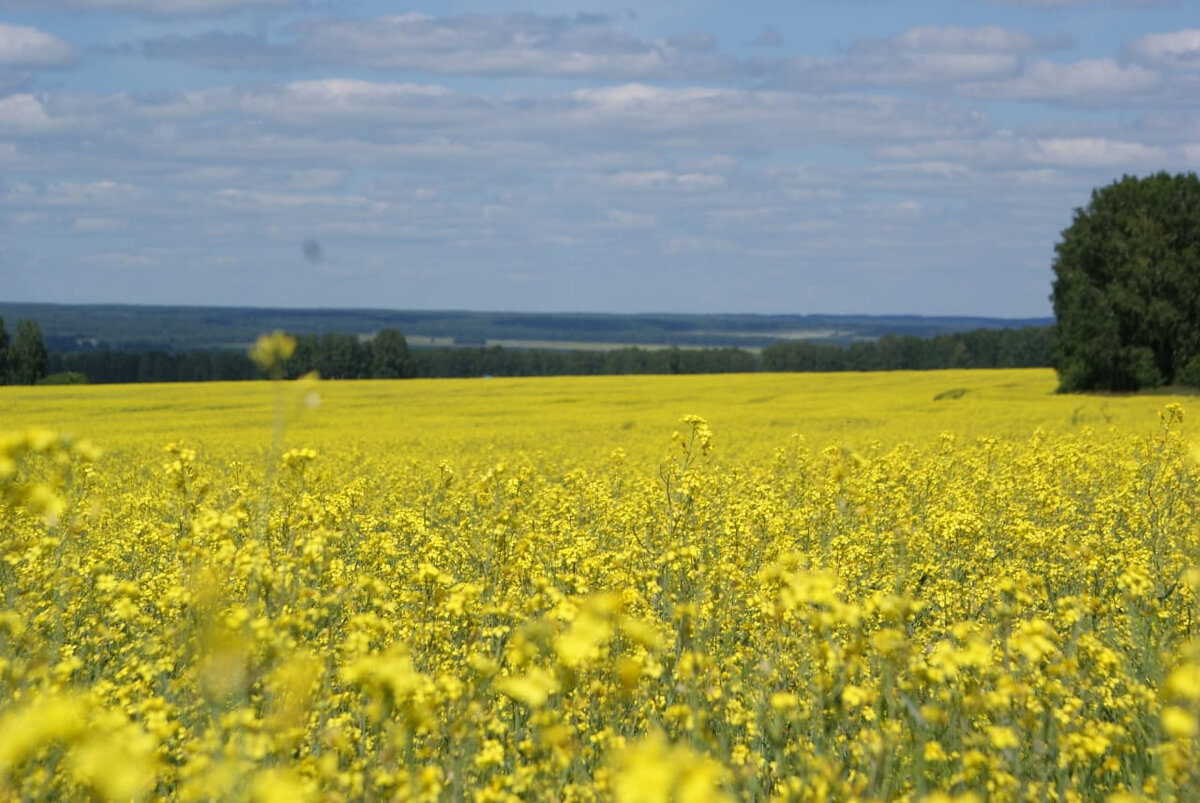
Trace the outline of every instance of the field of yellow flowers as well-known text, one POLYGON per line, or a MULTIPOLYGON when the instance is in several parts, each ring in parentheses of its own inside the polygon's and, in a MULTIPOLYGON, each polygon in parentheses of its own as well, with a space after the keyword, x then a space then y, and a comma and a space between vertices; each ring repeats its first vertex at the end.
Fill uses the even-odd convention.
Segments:
POLYGON ((1200 800, 1200 642, 1196 641, 1200 574, 1197 468, 1184 398, 1055 396, 1053 373, 1035 370, 869 374, 260 383, 0 389, 0 799, 635 801, 782 800, 1200 800))

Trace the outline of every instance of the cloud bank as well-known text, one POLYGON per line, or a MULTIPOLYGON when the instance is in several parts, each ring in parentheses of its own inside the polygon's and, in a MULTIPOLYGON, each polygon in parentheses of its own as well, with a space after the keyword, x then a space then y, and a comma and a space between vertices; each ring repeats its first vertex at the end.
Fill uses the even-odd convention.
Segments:
MULTIPOLYGON (((5 291, 15 299, 549 309, 1046 314, 1053 243, 1092 188, 1125 173, 1200 169, 1200 30, 1184 25, 1130 29, 1100 49, 1070 17, 1089 3, 1043 3, 999 24, 913 24, 866 36, 845 4, 830 4, 829 47, 811 47, 811 30, 766 19, 726 32, 697 17, 650 24, 623 14, 548 14, 509 9, 493 13, 365 13, 357 17, 280 0, 189 0, 168 6, 136 0, 62 0, 37 6, 0 0, 0 8, 28 15, 0 25, 0 255, 17 277, 5 291), (61 21, 101 20, 141 38, 73 39, 61 21)), ((1170 6, 1110 6, 1121 19, 1170 13, 1170 6)))

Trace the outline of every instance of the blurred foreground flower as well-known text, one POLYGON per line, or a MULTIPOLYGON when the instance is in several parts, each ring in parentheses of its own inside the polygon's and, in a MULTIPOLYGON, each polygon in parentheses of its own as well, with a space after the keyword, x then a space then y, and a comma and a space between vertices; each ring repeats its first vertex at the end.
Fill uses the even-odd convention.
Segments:
POLYGON ((273 378, 278 378, 282 376, 284 364, 294 354, 297 343, 295 338, 280 330, 276 330, 270 334, 260 336, 249 354, 251 358, 265 374, 273 378))

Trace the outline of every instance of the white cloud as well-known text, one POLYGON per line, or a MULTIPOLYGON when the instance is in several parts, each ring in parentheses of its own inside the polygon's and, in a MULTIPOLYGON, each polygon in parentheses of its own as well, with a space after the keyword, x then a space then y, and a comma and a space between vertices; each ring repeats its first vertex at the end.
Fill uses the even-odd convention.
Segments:
POLYGON ((1169 160, 1164 149, 1135 142, 1114 140, 1098 137, 1072 137, 1068 138, 1046 138, 1033 141, 1029 159, 1034 162, 1067 167, 1119 167, 1132 165, 1164 164, 1169 160))
POLYGON ((100 207, 125 204, 145 199, 148 195, 143 189, 135 185, 107 180, 91 182, 55 181, 47 185, 42 195, 43 200, 47 205, 76 207, 83 206, 91 206, 100 207))
POLYGON ((861 56, 854 59, 852 63, 857 77, 872 76, 863 82, 880 86, 907 84, 950 84, 1016 74, 1022 62, 1016 54, 998 52, 962 53, 953 52, 949 53, 928 53, 913 53, 861 56))
POLYGON ((298 209, 355 210, 359 213, 379 214, 386 211, 388 207, 386 203, 359 196, 329 194, 317 195, 295 192, 278 192, 239 188, 227 188, 212 193, 211 200, 215 205, 231 209, 253 211, 286 212, 298 209))
POLYGON ((612 174, 600 174, 591 176, 587 179, 588 183, 594 186, 625 190, 644 191, 654 191, 693 192, 709 190, 724 186, 726 180, 722 175, 695 173, 678 173, 665 170, 651 170, 649 171, 623 171, 612 174))
POLYGON ((740 69, 738 60, 717 53, 714 37, 701 31, 664 38, 641 38, 613 24, 608 18, 580 15, 574 17, 531 14, 487 14, 437 17, 419 12, 371 18, 328 18, 298 24, 291 29, 293 40, 276 44, 259 37, 217 31, 186 36, 176 35, 143 42, 143 51, 152 58, 182 60, 218 68, 275 68, 319 64, 446 74, 500 75, 594 76, 622 79, 639 78, 728 77, 740 69))
MULTIPOLYGON (((859 40, 839 59, 799 57, 791 61, 788 86, 814 89, 842 87, 909 88, 936 96, 1046 102, 1065 106, 1152 105, 1161 101, 1167 91, 1167 82, 1161 73, 1142 63, 1123 63, 1109 57, 1063 62, 1034 57, 1039 52, 1064 47, 1069 41, 1061 36, 1040 38, 1021 30, 991 26, 972 27, 917 27, 888 38, 859 40)), ((1187 37, 1173 43, 1175 52, 1186 52, 1187 37)), ((1166 46, 1144 44, 1143 52, 1160 52, 1166 46)))
POLYGON ((248 172, 245 168, 214 165, 189 168, 174 173, 170 178, 188 185, 226 185, 230 183, 247 177, 248 172))
POLYGON ((346 181, 347 171, 323 168, 309 168, 290 171, 286 181, 286 186, 291 190, 302 191, 327 190, 337 188, 346 181))
POLYGON ((924 53, 950 53, 969 54, 992 53, 1025 53, 1039 48, 1039 40, 1024 31, 989 25, 971 28, 952 26, 926 26, 914 28, 884 40, 863 40, 854 47, 858 49, 924 53))
MULTIPOLYGON (((874 149, 875 154, 884 158, 899 160, 942 159, 987 168, 1012 169, 1027 166, 1044 166, 1067 169, 1104 169, 1136 171, 1150 169, 1164 169, 1182 152, 1179 146, 1151 145, 1136 141, 1096 136, 1053 136, 1037 137, 999 134, 979 139, 929 141, 905 145, 887 145, 874 149)), ((1042 174, 1031 174, 1018 170, 1015 174, 1022 175, 1028 180, 1042 174)))
POLYGON ((96 216, 81 216, 74 219, 73 228, 80 232, 94 232, 115 231, 127 228, 129 223, 128 219, 116 217, 96 216))
POLYGON ((394 119, 427 110, 436 116, 449 117, 463 98, 443 87, 408 83, 382 83, 348 79, 323 79, 288 83, 280 87, 236 92, 236 103, 240 112, 268 119, 286 119, 310 126, 316 121, 331 119, 345 120, 394 119))
MULTIPOLYGON (((314 192, 334 199, 354 185, 355 172, 370 169, 386 187, 356 196, 352 208, 366 209, 364 198, 385 198, 397 208, 417 202, 412 187, 424 187, 426 204, 452 202, 461 191, 477 195, 490 187, 517 187, 546 176, 557 193, 575 187, 605 202, 588 214, 603 217, 605 208, 636 212, 655 211, 622 205, 629 199, 667 193, 691 203, 721 203, 741 191, 740 167, 746 155, 799 150, 834 147, 886 160, 879 173, 860 172, 855 181, 908 186, 959 183, 966 167, 1014 170, 1159 167, 1184 156, 1188 128, 1147 117, 1097 131, 1094 124, 1044 125, 1037 131, 1000 133, 985 117, 951 101, 847 92, 829 93, 634 84, 584 88, 558 93, 482 95, 435 85, 326 79, 247 87, 222 87, 161 95, 17 95, 0 99, 0 137, 48 134, 32 157, 18 160, 24 173, 77 171, 85 175, 120 176, 144 188, 160 178, 178 194, 205 188, 231 190, 219 198, 224 209, 310 208, 314 192), (389 197, 393 171, 406 171, 402 187, 389 197)), ((991 86, 992 95, 1027 98, 1099 91, 1106 82, 1136 93, 1141 67, 1085 62, 1053 66, 1041 82, 991 86)), ((788 180, 773 189, 797 204, 829 198, 827 185, 813 186, 788 180)), ((68 181, 45 200, 68 198, 68 181)), ((761 208, 762 198, 746 197, 738 202, 761 208)), ((517 209, 526 203, 519 197, 503 201, 517 209)), ((136 203, 136 199, 114 198, 116 205, 136 203)))
POLYGON ((731 241, 708 237, 679 236, 681 237, 669 237, 663 240, 661 245, 664 252, 668 254, 677 254, 710 253, 720 251, 731 251, 740 250, 738 245, 731 241))
POLYGON ((58 125, 47 112, 41 101, 31 94, 17 94, 0 98, 0 135, 26 135, 44 133, 54 130, 58 125))
POLYGON ((996 26, 982 26, 971 28, 952 26, 921 26, 884 38, 861 39, 852 44, 841 59, 799 57, 789 64, 790 83, 794 86, 912 86, 947 91, 962 83, 1004 79, 1019 75, 1027 54, 1063 46, 1061 38, 1041 39, 1021 30, 996 26))
POLYGON ((1150 34, 1135 38, 1126 46, 1126 53, 1131 57, 1143 63, 1167 70, 1200 70, 1200 29, 1186 29, 1168 33, 1150 34))
POLYGON ((643 39, 610 24, 588 18, 550 17, 531 14, 507 14, 443 17, 413 13, 372 19, 320 21, 303 26, 297 48, 307 58, 326 63, 337 63, 385 69, 407 69, 449 74, 488 74, 628 77, 641 76, 693 76, 727 69, 732 62, 713 53, 715 42, 706 34, 687 34, 669 39, 643 39))
MULTIPOLYGON (((102 141, 140 149, 140 158, 173 161, 204 158, 219 167, 235 167, 228 159, 260 159, 269 164, 293 163, 297 159, 338 159, 360 164, 377 158, 390 163, 415 159, 489 161, 491 172, 538 168, 553 152, 570 151, 572 164, 586 167, 589 160, 620 168, 631 143, 644 148, 668 148, 708 156, 728 156, 723 152, 817 144, 833 138, 846 144, 980 134, 988 127, 979 114, 943 101, 844 93, 820 94, 774 90, 656 86, 628 84, 535 95, 485 95, 420 84, 328 79, 249 87, 224 87, 166 94, 61 95, 49 109, 29 94, 0 103, 0 132, 9 117, 25 129, 87 130, 102 141)), ((680 173, 713 172, 699 168, 680 173)), ((321 161, 304 167, 326 167, 321 161)))
POLYGON ((1050 168, 1043 168, 1039 169, 1031 168, 1005 171, 1004 175, 1022 187, 1043 187, 1063 184, 1065 177, 1061 171, 1050 168))
POLYGON ((1111 59, 1097 59, 1065 63, 1039 60, 1026 65, 1019 75, 1004 80, 961 86, 958 90, 967 95, 1016 100, 1033 100, 1056 101, 1076 105, 1081 105, 1117 101, 1124 99, 1145 103, 1151 100, 1146 94, 1162 86, 1162 78, 1157 72, 1138 65, 1122 65, 1111 59))
POLYGON ((0 0, 0 10, 23 11, 52 11, 61 10, 98 11, 125 11, 157 16, 198 16, 224 13, 244 9, 271 7, 283 8, 296 5, 299 0, 0 0))
POLYGON ((616 227, 626 229, 646 229, 653 228, 657 222, 657 216, 650 213, 642 213, 625 210, 611 209, 606 211, 605 216, 608 223, 616 227))
POLYGON ((832 136, 853 140, 882 138, 899 139, 932 135, 936 131, 980 131, 981 123, 978 114, 939 103, 883 96, 686 87, 670 88, 628 84, 619 86, 576 90, 570 94, 576 103, 573 109, 550 115, 555 124, 569 123, 584 135, 590 126, 600 130, 657 135, 676 147, 693 148, 715 147, 753 148, 824 141, 832 136))
POLYGON ((8 216, 9 220, 16 225, 25 226, 34 226, 43 223, 47 217, 42 213, 19 212, 8 216))
POLYGON ((76 54, 71 44, 53 35, 29 26, 16 25, 0 22, 0 65, 12 67, 51 67, 64 66, 73 62, 76 54))

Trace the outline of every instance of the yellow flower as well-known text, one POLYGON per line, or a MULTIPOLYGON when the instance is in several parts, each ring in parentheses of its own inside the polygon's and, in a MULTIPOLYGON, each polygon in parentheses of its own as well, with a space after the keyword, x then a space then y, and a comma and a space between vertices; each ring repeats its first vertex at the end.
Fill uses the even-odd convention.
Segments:
POLYGON ((947 760, 947 756, 941 744, 936 740, 932 740, 925 743, 923 750, 923 757, 926 762, 937 762, 947 760))
POLYGON ((908 647, 908 640, 903 632, 896 628, 884 628, 872 634, 871 641, 873 648, 884 657, 893 657, 903 652, 908 647))
POLYGON ((527 671, 525 675, 519 676, 511 676, 498 679, 495 684, 497 689, 509 697, 534 709, 542 708, 550 696, 558 691, 558 683, 554 676, 545 670, 536 667, 527 671))
POLYGON ((343 682, 387 695, 392 700, 408 700, 425 684, 426 677, 414 668, 409 648, 397 645, 382 654, 368 655, 358 659, 342 668, 341 675, 343 682))
POLYGON ((1031 663, 1037 663, 1057 652, 1057 648, 1054 641, 1055 634, 1050 625, 1039 617, 1020 624, 1016 631, 1009 639, 1010 648, 1022 655, 1031 663))
POLYGON ((69 741, 85 730, 87 723, 87 706, 81 698, 37 695, 23 706, 0 716, 0 777, 4 776, 11 768, 45 744, 56 741, 69 741))
POLYGON ((271 334, 260 336, 250 352, 251 359, 266 373, 276 375, 282 372, 283 364, 294 354, 297 343, 295 338, 281 331, 277 330, 271 334))
POLYGON ((153 789, 156 777, 156 745, 152 737, 118 715, 106 717, 102 722, 94 723, 92 734, 72 751, 70 761, 74 778, 97 791, 102 799, 112 801, 128 801, 142 798, 153 789))
POLYGON ((610 621, 585 610, 577 615, 566 631, 555 638, 554 649, 560 660, 565 666, 575 667, 584 662, 599 657, 600 649, 612 638, 614 629, 610 621))
POLYGON ((1200 701, 1200 662, 1189 662, 1176 667, 1169 675, 1165 685, 1167 692, 1176 698, 1196 702, 1200 701))
POLYGON ((1003 726, 993 726, 988 729, 988 737, 990 745, 997 750, 1016 748, 1020 746, 1020 742, 1015 732, 1011 727, 1003 726))
POLYGON ((721 789, 727 773, 721 765, 681 745, 668 745, 661 734, 655 733, 624 750, 618 758, 613 788, 618 803, 724 803, 731 798, 721 789))
POLYGON ((1185 709, 1175 706, 1167 706, 1162 713, 1163 728, 1173 739, 1190 739, 1196 737, 1200 730, 1196 716, 1185 709))
POLYGON ((842 700, 845 705, 850 708, 856 708, 873 701, 875 697, 874 692, 869 689, 854 685, 846 685, 842 691, 842 700))

